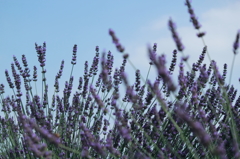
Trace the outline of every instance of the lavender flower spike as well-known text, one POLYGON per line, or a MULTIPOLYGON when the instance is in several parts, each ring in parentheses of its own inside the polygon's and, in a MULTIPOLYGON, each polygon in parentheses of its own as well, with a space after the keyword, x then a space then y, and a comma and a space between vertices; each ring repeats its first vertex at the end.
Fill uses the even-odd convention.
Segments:
POLYGON ((75 65, 76 64, 76 60, 77 54, 76 56, 77 52, 77 45, 75 44, 73 48, 73 52, 71 64, 75 65))
POLYGON ((120 44, 118 39, 115 35, 115 32, 111 29, 109 29, 109 34, 112 38, 113 42, 115 45, 118 51, 122 53, 124 52, 124 47, 120 44))
POLYGON ((176 26, 174 22, 173 24, 173 20, 172 22, 171 17, 168 23, 169 27, 169 28, 172 34, 172 36, 177 46, 177 48, 179 51, 183 51, 184 49, 184 47, 182 43, 181 42, 180 37, 179 39, 178 35, 176 31, 176 26))
POLYGON ((233 50, 234 54, 237 54, 237 50, 239 46, 239 40, 240 34, 240 30, 239 30, 236 36, 236 39, 233 45, 233 50))
POLYGON ((190 20, 193 24, 195 28, 196 30, 197 28, 197 30, 201 28, 201 24, 199 24, 199 23, 196 16, 195 17, 194 11, 189 0, 186 0, 185 6, 186 5, 188 7, 188 11, 190 15, 190 20))
MULTIPOLYGON (((191 5, 191 1, 190 0, 186 0, 185 6, 186 5, 188 7, 188 11, 190 15, 190 22, 192 22, 195 29, 199 30, 201 27, 201 25, 198 21, 198 19, 194 13, 194 11, 191 5)), ((199 38, 204 36, 206 33, 207 32, 199 32, 198 34, 197 32, 197 37, 199 37, 199 38)))

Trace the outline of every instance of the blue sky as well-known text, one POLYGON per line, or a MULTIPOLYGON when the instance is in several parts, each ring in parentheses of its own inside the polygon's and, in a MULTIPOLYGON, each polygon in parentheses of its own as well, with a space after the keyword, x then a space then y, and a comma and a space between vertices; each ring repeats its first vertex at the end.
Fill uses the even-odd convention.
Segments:
MULTIPOLYGON (((101 52, 110 50, 114 55, 116 64, 115 67, 119 67, 122 60, 122 55, 116 51, 116 49, 112 43, 111 38, 108 34, 108 29, 112 27, 120 41, 130 55, 131 60, 142 72, 145 75, 148 69, 147 49, 147 44, 158 43, 158 54, 166 53, 169 64, 172 56, 172 51, 176 48, 167 25, 168 20, 171 16, 173 20, 177 25, 177 30, 186 49, 184 53, 190 56, 190 62, 196 62, 202 50, 203 46, 202 41, 195 36, 197 32, 189 21, 189 16, 183 0, 173 1, 174 0, 164 1, 157 0, 143 1, 113 1, 107 0, 91 2, 78 0, 64 1, 53 0, 49 1, 44 0, 40 1, 25 0, 19 1, 10 1, 0 0, 0 72, 1 78, 0 83, 5 84, 6 93, 10 93, 4 72, 7 68, 10 72, 10 65, 13 60, 12 56, 14 55, 21 61, 21 54, 25 54, 31 70, 35 64, 40 69, 34 44, 35 42, 41 46, 45 40, 47 44, 46 66, 47 72, 47 81, 49 85, 49 89, 53 89, 54 82, 54 78, 60 66, 61 61, 65 59, 65 66, 61 80, 62 86, 61 91, 63 88, 64 81, 68 80, 71 69, 71 64, 72 48, 74 44, 78 44, 77 63, 74 72, 75 81, 82 75, 84 63, 87 59, 91 64, 92 59, 95 54, 95 46, 99 46, 101 52)), ((240 2, 237 0, 220 0, 216 1, 202 0, 200 1, 193 1, 192 5, 198 18, 202 26, 201 30, 207 32, 205 39, 208 46, 211 58, 216 60, 221 71, 224 63, 228 63, 230 73, 230 66, 233 56, 232 47, 237 31, 240 27, 239 14, 240 16, 240 2)), ((234 73, 232 81, 239 88, 238 79, 240 75, 238 72, 240 56, 239 54, 236 58, 234 73)), ((134 70, 130 67, 128 68, 129 74, 134 70)), ((204 63, 209 63, 207 57, 204 63)))

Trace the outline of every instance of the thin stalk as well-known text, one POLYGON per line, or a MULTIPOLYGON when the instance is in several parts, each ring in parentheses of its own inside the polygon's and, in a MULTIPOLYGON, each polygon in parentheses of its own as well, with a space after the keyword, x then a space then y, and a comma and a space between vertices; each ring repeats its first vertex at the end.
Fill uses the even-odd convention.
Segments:
POLYGON ((235 60, 236 54, 234 54, 232 63, 231 68, 230 77, 229 82, 229 86, 231 84, 231 80, 232 76, 233 68, 235 60))

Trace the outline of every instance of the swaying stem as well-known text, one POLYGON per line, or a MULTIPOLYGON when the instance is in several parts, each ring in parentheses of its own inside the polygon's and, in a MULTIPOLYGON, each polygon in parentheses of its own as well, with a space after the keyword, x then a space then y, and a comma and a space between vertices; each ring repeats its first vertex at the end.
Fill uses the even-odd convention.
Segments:
POLYGON ((230 77, 229 82, 229 86, 231 84, 231 80, 232 76, 233 68, 236 56, 236 54, 234 54, 231 67, 230 77))

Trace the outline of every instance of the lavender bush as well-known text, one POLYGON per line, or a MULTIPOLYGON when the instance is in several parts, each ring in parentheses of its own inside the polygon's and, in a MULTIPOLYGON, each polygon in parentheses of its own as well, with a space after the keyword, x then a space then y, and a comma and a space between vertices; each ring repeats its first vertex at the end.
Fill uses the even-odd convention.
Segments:
MULTIPOLYGON (((197 62, 190 65, 188 61, 188 57, 183 54, 184 47, 176 30, 176 26, 171 18, 168 24, 176 45, 177 50, 173 50, 173 55, 170 67, 166 66, 165 55, 157 55, 157 43, 148 48, 150 71, 153 66, 157 69, 156 79, 143 78, 140 71, 136 68, 135 80, 133 84, 129 83, 125 68, 127 62, 131 63, 129 55, 124 52, 124 48, 111 28, 109 33, 118 51, 123 53, 123 61, 121 66, 113 69, 114 57, 111 52, 100 54, 98 45, 95 49, 96 53, 91 64, 87 60, 84 66, 84 73, 78 80, 77 92, 73 92, 73 84, 74 78, 71 71, 69 81, 65 82, 63 96, 61 96, 59 82, 63 72, 64 64, 63 60, 55 78, 54 95, 49 94, 46 79, 46 42, 41 46, 35 45, 41 71, 35 65, 31 73, 26 58, 23 54, 21 65, 16 56, 12 57, 14 61, 11 65, 12 78, 9 71, 5 71, 7 81, 14 94, 10 96, 4 96, 5 85, 0 84, 1 110, 5 116, 1 116, 0 133, 0 158, 4 159, 13 158, 48 158, 74 159, 101 158, 137 158, 141 159, 168 158, 179 159, 192 158, 196 159, 201 158, 240 158, 239 144, 240 122, 240 95, 237 99, 237 90, 231 83, 231 73, 229 84, 225 81, 227 70, 227 64, 223 65, 224 71, 220 73, 215 61, 211 59, 205 44, 197 62), (173 83, 173 70, 179 66, 178 85, 173 83), (41 95, 38 94, 35 84, 38 79, 42 81, 41 95), (203 63, 206 54, 211 62, 209 66, 203 63), (177 62, 178 52, 181 52, 181 61, 177 62), (41 72, 41 80, 37 77, 41 72), (124 94, 120 91, 124 87, 124 94), (26 94, 21 93, 24 88, 26 94), (186 66, 191 70, 187 72, 186 66), (22 99, 25 95, 26 101, 22 99)), ((205 32, 200 31, 201 26, 196 17, 189 0, 185 0, 193 27, 198 30, 197 37, 203 39, 205 32)), ((76 63, 77 53, 77 45, 74 44, 71 64, 73 70, 76 63)), ((234 57, 237 53, 240 32, 238 32, 233 47, 234 57)))

